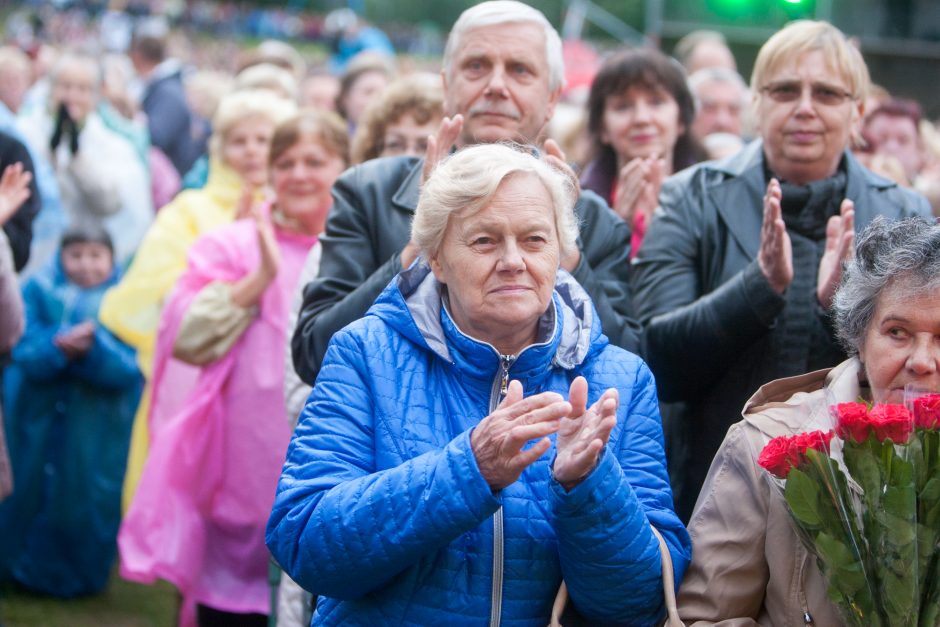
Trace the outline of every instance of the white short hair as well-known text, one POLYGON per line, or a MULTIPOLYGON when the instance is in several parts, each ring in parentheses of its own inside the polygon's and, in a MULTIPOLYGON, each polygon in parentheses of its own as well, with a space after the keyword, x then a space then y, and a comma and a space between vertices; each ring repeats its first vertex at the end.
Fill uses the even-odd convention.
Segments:
POLYGON ((470 146, 453 154, 437 166, 422 188, 412 225, 411 238, 419 247, 427 259, 438 255, 451 214, 456 214, 462 217, 468 217, 482 210, 499 187, 508 177, 519 174, 532 174, 540 180, 549 194, 562 258, 577 248, 578 221, 573 209, 577 195, 572 181, 563 173, 535 156, 524 147, 500 143, 470 146))
POLYGON ((742 105, 746 106, 749 103, 750 95, 748 86, 741 75, 736 71, 720 67, 709 67, 698 70, 690 75, 687 80, 688 86, 693 95, 696 100, 696 109, 699 109, 699 102, 698 89, 708 83, 729 83, 734 85, 740 89, 742 105))
POLYGON ((102 65, 96 56, 82 52, 70 52, 63 53, 56 61, 48 73, 50 84, 54 86, 63 70, 70 65, 80 65, 86 67, 91 71, 93 79, 93 89, 97 92, 99 92, 103 83, 104 77, 102 65))
POLYGON ((557 32, 540 10, 514 0, 491 0, 476 5, 464 11, 455 23, 448 37, 443 56, 443 68, 447 78, 451 76, 453 60, 460 48, 460 41, 463 35, 467 31, 483 27, 511 23, 534 23, 542 28, 545 36, 545 51, 549 74, 549 88, 552 92, 564 86, 564 65, 561 40, 557 32))

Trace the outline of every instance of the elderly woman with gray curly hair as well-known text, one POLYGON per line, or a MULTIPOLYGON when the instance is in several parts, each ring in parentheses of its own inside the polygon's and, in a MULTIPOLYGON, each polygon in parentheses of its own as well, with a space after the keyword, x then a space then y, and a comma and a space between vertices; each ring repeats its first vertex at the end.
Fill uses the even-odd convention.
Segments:
POLYGON ((466 148, 437 167, 423 188, 412 231, 423 257, 393 280, 364 317, 335 334, 291 445, 268 528, 267 544, 288 574, 320 597, 313 624, 482 624, 545 625, 563 577, 576 610, 595 621, 653 624, 663 612, 662 556, 669 556, 679 580, 689 559, 688 537, 672 508, 653 378, 640 358, 608 343, 588 295, 558 264, 577 238, 573 188, 567 177, 526 152, 495 144, 466 148), (656 534, 665 538, 663 555, 656 534))
POLYGON ((827 598, 825 578, 793 529, 785 500, 756 462, 762 447, 773 437, 801 433, 834 401, 841 403, 862 400, 901 403, 906 384, 935 391, 940 390, 940 224, 920 217, 892 223, 880 216, 860 235, 853 260, 848 265, 833 301, 835 329, 851 358, 835 367, 766 384, 745 404, 744 419, 730 428, 709 472, 689 525, 695 556, 680 590, 679 613, 688 625, 732 625, 843 624, 835 607, 827 598))

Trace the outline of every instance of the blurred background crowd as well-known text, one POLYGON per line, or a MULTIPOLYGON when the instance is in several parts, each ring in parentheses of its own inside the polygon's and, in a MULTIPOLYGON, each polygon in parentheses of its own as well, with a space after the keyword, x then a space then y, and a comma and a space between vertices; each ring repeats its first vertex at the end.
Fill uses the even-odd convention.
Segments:
MULTIPOLYGON (((296 0, 268 5, 200 0, 32 1, 0 4, 3 25, 0 52, 0 307, 5 448, 0 440, 1 493, 0 578, 39 593, 69 598, 101 592, 112 575, 121 519, 123 574, 134 581, 185 578, 205 567, 207 582, 231 565, 231 554, 258 550, 259 539, 228 538, 219 563, 180 573, 161 572, 149 559, 145 529, 162 506, 160 486, 186 480, 175 460, 186 448, 154 449, 151 434, 182 423, 176 442, 212 437, 186 427, 179 415, 225 415, 245 423, 237 430, 253 464, 224 479, 255 508, 270 509, 269 484, 276 480, 291 429, 309 390, 295 373, 288 346, 305 284, 318 273, 319 238, 334 205, 333 184, 346 168, 385 156, 424 157, 450 106, 439 74, 448 28, 469 2, 420 9, 355 2, 345 6, 296 0), (250 424, 257 413, 278 413, 277 429, 250 424)), ((564 89, 539 140, 552 139, 580 178, 581 189, 593 191, 630 227, 630 259, 640 251, 669 177, 704 161, 734 157, 761 135, 748 73, 758 46, 790 17, 828 18, 855 40, 873 78, 848 146, 856 160, 884 179, 923 195, 940 216, 940 103, 933 85, 940 35, 940 11, 924 2, 870 2, 880 28, 862 27, 841 3, 817 1, 800 7, 705 3, 726 21, 706 24, 674 2, 652 3, 617 16, 606 3, 548 2, 540 7, 563 34, 564 89), (733 11, 763 16, 747 31, 733 11)), ((683 494, 689 435, 681 433, 688 410, 680 400, 663 405, 666 446, 680 515, 686 521, 714 449, 683 494)), ((836 104, 849 95, 813 90, 814 102, 836 104)), ((778 103, 803 98, 782 86, 768 95, 778 103)), ((199 623, 212 624, 212 617, 200 606, 199 623)))

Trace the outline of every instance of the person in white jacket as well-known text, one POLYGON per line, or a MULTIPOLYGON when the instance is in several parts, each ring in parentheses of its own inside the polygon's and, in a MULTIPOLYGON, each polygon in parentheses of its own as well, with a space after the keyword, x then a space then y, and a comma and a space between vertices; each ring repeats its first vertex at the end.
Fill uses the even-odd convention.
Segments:
POLYGON ((33 108, 20 119, 20 128, 31 148, 49 161, 55 172, 68 224, 61 227, 94 224, 104 226, 114 242, 116 263, 123 265, 136 249, 153 218, 153 209, 149 191, 149 175, 130 142, 106 126, 95 110, 100 95, 101 71, 96 60, 89 56, 66 54, 57 63, 50 76, 50 91, 46 106, 33 108))

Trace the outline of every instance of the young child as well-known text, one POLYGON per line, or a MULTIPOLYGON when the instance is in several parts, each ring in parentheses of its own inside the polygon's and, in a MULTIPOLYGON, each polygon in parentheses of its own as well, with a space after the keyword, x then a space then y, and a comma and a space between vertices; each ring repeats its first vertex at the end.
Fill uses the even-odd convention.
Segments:
POLYGON ((12 362, 4 375, 4 412, 14 480, 14 493, 0 504, 0 580, 11 579, 30 590, 62 597, 99 593, 106 585, 116 550, 115 540, 120 520, 120 497, 132 421, 142 384, 134 353, 95 321, 103 293, 117 281, 112 244, 105 231, 83 229, 66 232, 59 255, 49 266, 33 275, 23 286, 27 331, 12 352, 12 362))

